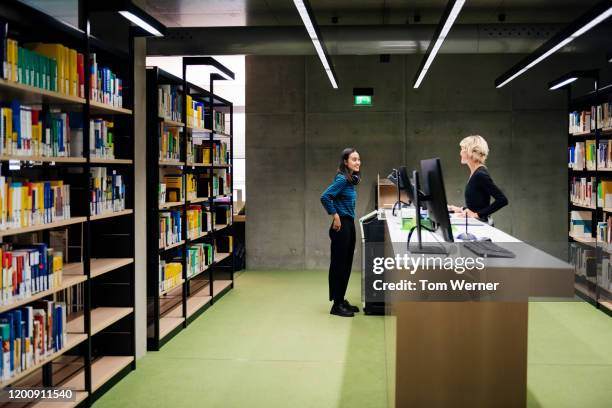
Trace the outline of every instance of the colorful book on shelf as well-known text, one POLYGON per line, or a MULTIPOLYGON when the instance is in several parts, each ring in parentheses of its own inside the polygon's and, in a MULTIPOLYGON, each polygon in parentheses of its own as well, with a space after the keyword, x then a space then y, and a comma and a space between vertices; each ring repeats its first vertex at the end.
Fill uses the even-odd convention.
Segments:
POLYGON ((121 211, 125 209, 125 200, 126 186, 123 177, 114 170, 108 170, 104 167, 94 167, 90 169, 91 196, 90 203, 90 215, 97 215, 121 211))
POLYGON ((217 111, 214 111, 214 130, 223 133, 229 133, 226 128, 225 117, 225 113, 217 111))
POLYGON ((595 140, 591 139, 592 140, 587 140, 585 143, 585 150, 586 166, 587 170, 595 170, 596 168, 596 156, 597 158, 596 149, 596 144, 595 140))
POLYGON ((16 245, 4 244, 0 250, 0 258, 2 262, 2 277, 1 286, 2 294, 0 301, 3 305, 9 305, 19 300, 23 300, 35 294, 60 287, 62 280, 63 258, 62 253, 50 248, 44 243, 29 245, 16 245))
POLYGON ((569 113, 569 133, 572 134, 588 133, 589 132, 596 128, 595 123, 595 116, 592 109, 588 111, 574 111, 569 113))
POLYGON ((187 104, 187 122, 188 126, 196 128, 205 128, 205 107, 204 103, 197 101, 193 100, 191 96, 188 95, 186 100, 187 104))
POLYGON ((180 202, 185 201, 185 179, 184 175, 180 174, 168 174, 163 177, 164 182, 166 191, 166 199, 171 202, 180 202))
POLYGON ((597 192, 597 203, 598 207, 603 208, 612 208, 612 181, 607 180, 603 180, 599 182, 597 192))
POLYGON ((123 89, 123 82, 110 68, 98 65, 97 57, 96 53, 91 53, 89 58, 90 68, 89 78, 90 88, 90 97, 93 101, 117 107, 122 107, 123 105, 122 93, 123 89))
POLYGON ((54 90, 63 94, 75 97, 85 98, 84 91, 84 56, 76 51, 61 44, 31 43, 33 44, 26 44, 22 50, 24 72, 30 71, 30 77, 25 76, 26 84, 45 89, 54 90), (55 68, 50 68, 50 64, 48 60, 54 61, 55 68))
POLYGON ((572 235, 580 237, 592 237, 592 218, 593 214, 589 211, 570 211, 570 226, 569 230, 572 235))
POLYGON ((573 204, 595 208, 597 195, 597 186, 595 177, 572 177, 570 187, 570 199, 573 204))
POLYGON ((168 247, 181 241, 182 234, 181 230, 182 226, 182 218, 181 211, 177 210, 170 210, 166 211, 159 211, 159 217, 160 227, 159 244, 160 248, 168 247))
POLYGON ((188 238, 192 239, 202 234, 202 233, 210 231, 211 227, 211 216, 210 212, 207 212, 205 207, 201 205, 189 205, 187 212, 187 218, 188 238))
POLYGON ((8 178, 0 175, 0 230, 12 229, 56 222, 70 218, 70 185, 64 185, 62 181, 37 181, 33 182, 8 178))
POLYGON ((90 142, 90 156, 98 158, 114 159, 114 122, 99 118, 90 120, 89 134, 90 142))
POLYGON ((182 278, 182 262, 166 262, 160 259, 158 264, 159 264, 159 292, 167 291, 171 289, 180 285, 182 278))
POLYGON ((568 161, 569 159, 568 166, 575 170, 583 170, 586 165, 585 142, 576 142, 575 146, 571 146, 568 148, 569 156, 568 161))
POLYGON ((2 344, 2 380, 6 381, 32 367, 39 364, 52 354, 64 348, 67 343, 67 309, 65 304, 61 302, 45 301, 39 301, 31 305, 0 314, 0 332, 2 344))
POLYGON ((186 194, 187 200, 192 200, 196 198, 197 198, 197 179, 196 175, 192 174, 186 174, 186 179, 185 183, 186 189, 186 194))
POLYGON ((158 85, 158 115, 163 119, 181 122, 183 121, 183 103, 182 94, 176 85, 164 84, 166 85, 158 85))
POLYGON ((205 270, 214 260, 214 249, 211 244, 203 243, 197 243, 189 246, 187 250, 187 258, 186 262, 187 266, 187 278, 191 277, 205 270))
POLYGON ((159 142, 160 150, 160 160, 180 160, 180 150, 182 138, 181 135, 180 128, 164 126, 163 122, 160 126, 160 138, 159 142))

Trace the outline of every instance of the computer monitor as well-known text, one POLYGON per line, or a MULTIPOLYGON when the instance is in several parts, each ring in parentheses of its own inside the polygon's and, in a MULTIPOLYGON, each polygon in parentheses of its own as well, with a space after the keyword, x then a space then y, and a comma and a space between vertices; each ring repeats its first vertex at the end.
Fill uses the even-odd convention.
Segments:
POLYGON ((426 196, 425 204, 428 210, 429 217, 437 226, 441 231, 443 237, 446 242, 454 242, 448 211, 448 208, 444 183, 442 173, 441 163, 439 158, 433 158, 421 161, 421 175, 423 182, 423 191, 426 196))
POLYGON ((413 203, 415 202, 414 189, 413 183, 410 179, 406 165, 399 168, 399 175, 398 179, 400 188, 404 190, 410 202, 413 203))

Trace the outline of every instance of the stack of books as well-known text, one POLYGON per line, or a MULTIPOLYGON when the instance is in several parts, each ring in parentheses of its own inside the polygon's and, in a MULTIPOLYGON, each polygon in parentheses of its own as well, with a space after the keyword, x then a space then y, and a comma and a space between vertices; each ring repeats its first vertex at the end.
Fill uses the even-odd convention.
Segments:
POLYGON ((597 195, 596 186, 597 186, 595 177, 572 177, 570 188, 570 199, 573 204, 593 208, 595 208, 597 195))
POLYGON ((180 285, 182 281, 182 264, 179 262, 170 262, 166 263, 165 261, 161 260, 159 262, 159 289, 160 293, 168 291, 180 285))
POLYGON ((159 160, 173 160, 180 161, 180 157, 181 135, 180 128, 172 127, 167 127, 162 123, 160 126, 160 138, 159 143, 160 149, 160 153, 159 160))
POLYGON ((199 128, 204 128, 205 124, 204 120, 205 118, 205 107, 203 103, 198 101, 194 101, 191 96, 187 95, 187 123, 188 127, 199 128))
POLYGON ((190 245, 187 251, 187 279, 205 270, 214 260, 214 249, 212 245, 204 243, 199 243, 190 245))
POLYGON ((158 116, 163 119, 181 122, 183 117, 182 111, 183 107, 182 94, 176 85, 158 85, 158 116))
POLYGON ((112 170, 109 175, 106 167, 95 167, 90 169, 91 175, 91 186, 90 215, 97 215, 110 213, 125 210, 125 200, 126 186, 121 175, 117 174, 116 170, 112 170))
POLYGON ((95 53, 90 53, 90 73, 89 77, 90 81, 90 99, 97 102, 113 106, 114 107, 123 107, 122 92, 123 83, 111 69, 107 67, 99 67, 95 53))
POLYGON ((113 136, 114 122, 99 118, 90 120, 89 134, 90 142, 90 156, 92 157, 110 159, 114 159, 114 140, 113 136))
POLYGON ((164 248, 181 241, 181 218, 182 220, 181 211, 177 210, 169 210, 167 211, 160 211, 159 216, 160 226, 159 247, 164 248))

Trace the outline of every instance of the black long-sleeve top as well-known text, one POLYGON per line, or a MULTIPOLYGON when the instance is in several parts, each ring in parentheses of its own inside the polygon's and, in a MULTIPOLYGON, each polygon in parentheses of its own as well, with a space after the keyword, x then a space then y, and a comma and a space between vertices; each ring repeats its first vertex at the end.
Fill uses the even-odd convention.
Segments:
POLYGON ((481 219, 486 219, 492 214, 508 204, 508 200, 502 191, 494 183, 486 167, 482 166, 475 170, 468 181, 465 190, 465 201, 466 205, 471 211, 476 212, 481 219), (494 203, 490 202, 490 197, 494 197, 494 203))

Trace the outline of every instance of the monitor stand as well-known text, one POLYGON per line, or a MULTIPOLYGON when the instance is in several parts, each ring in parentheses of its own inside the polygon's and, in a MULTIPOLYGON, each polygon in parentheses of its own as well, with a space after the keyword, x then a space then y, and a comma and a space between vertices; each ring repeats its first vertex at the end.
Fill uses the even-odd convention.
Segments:
POLYGON ((442 254, 446 255, 448 252, 445 247, 441 244, 429 244, 425 245, 418 243, 408 244, 408 252, 415 254, 442 254))

